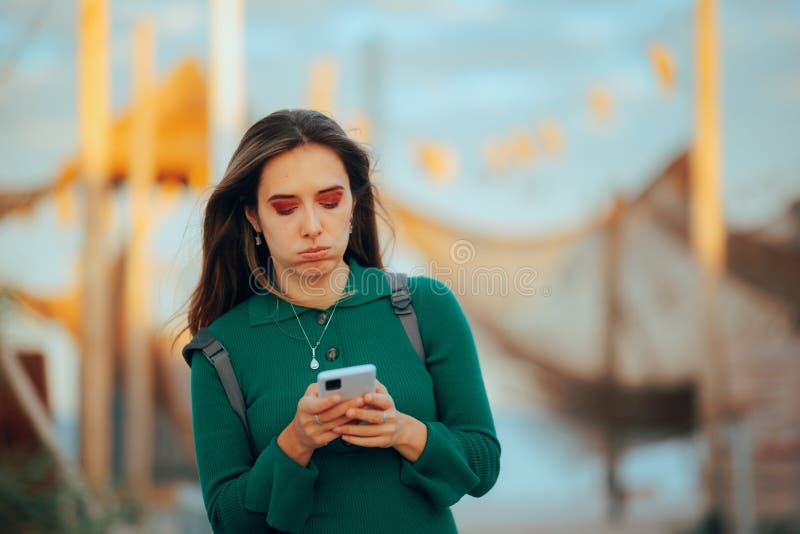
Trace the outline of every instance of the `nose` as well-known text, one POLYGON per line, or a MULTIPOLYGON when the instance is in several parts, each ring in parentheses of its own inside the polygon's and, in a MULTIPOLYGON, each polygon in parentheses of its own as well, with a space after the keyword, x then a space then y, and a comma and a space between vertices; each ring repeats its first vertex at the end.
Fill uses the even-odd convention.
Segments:
POLYGON ((322 232, 322 228, 319 217, 314 208, 306 209, 301 225, 302 223, 301 229, 303 237, 312 238, 312 239, 318 237, 322 232))

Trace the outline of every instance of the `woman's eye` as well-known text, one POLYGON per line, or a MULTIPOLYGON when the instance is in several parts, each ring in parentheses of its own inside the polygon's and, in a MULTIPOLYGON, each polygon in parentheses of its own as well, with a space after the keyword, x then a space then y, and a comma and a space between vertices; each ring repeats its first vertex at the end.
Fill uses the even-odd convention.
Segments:
MULTIPOLYGON (((300 205, 295 201, 275 201, 272 205, 278 215, 286 216, 292 214, 300 205)), ((336 195, 330 195, 317 199, 320 205, 327 209, 334 209, 339 206, 341 199, 341 194, 336 195)))
POLYGON ((317 201, 318 201, 320 205, 327 209, 333 209, 337 207, 340 203, 342 199, 343 195, 342 191, 334 191, 332 192, 328 192, 317 197, 317 201))
POLYGON ((292 213, 298 206, 296 202, 273 202, 273 207, 278 215, 288 215, 292 213))

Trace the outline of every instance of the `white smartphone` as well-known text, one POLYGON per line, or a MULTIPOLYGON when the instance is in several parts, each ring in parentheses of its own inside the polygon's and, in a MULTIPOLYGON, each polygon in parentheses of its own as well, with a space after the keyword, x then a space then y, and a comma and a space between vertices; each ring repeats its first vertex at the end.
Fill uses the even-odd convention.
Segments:
POLYGON ((357 397, 369 392, 374 392, 376 385, 376 367, 372 364, 366 364, 364 365, 352 366, 320 372, 318 375, 318 395, 321 397, 337 393, 341 395, 342 400, 345 400, 357 397))

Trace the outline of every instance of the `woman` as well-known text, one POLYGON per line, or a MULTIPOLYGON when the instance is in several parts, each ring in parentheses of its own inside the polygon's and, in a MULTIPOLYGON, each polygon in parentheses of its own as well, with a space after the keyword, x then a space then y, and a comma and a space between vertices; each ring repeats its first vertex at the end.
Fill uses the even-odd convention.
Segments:
POLYGON ((379 250, 374 194, 368 155, 330 118, 310 110, 281 110, 257 122, 245 134, 223 178, 210 197, 203 222, 203 263, 200 281, 191 298, 188 316, 191 334, 206 326, 227 350, 245 400, 249 434, 232 409, 216 370, 203 355, 191 357, 193 423, 198 469, 208 516, 216 532, 279 531, 325 533, 456 532, 450 506, 466 494, 481 496, 492 487, 498 475, 500 451, 470 329, 456 300, 445 284, 424 276, 408 280, 426 356, 423 364, 393 310, 379 250), (317 396, 315 380, 319 371, 367 363, 375 364, 379 381, 376 391, 351 400, 317 396))

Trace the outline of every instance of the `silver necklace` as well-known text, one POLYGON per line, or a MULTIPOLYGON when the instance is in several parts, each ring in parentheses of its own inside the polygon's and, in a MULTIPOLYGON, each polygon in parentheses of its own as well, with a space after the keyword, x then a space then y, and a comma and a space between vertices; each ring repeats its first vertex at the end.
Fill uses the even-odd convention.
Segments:
POLYGON ((307 343, 310 349, 311 349, 312 357, 310 364, 310 369, 315 370, 319 368, 319 363, 316 358, 316 351, 332 319, 339 301, 337 301, 332 310, 330 315, 316 344, 312 345, 307 335, 292 303, 290 305, 307 343))

